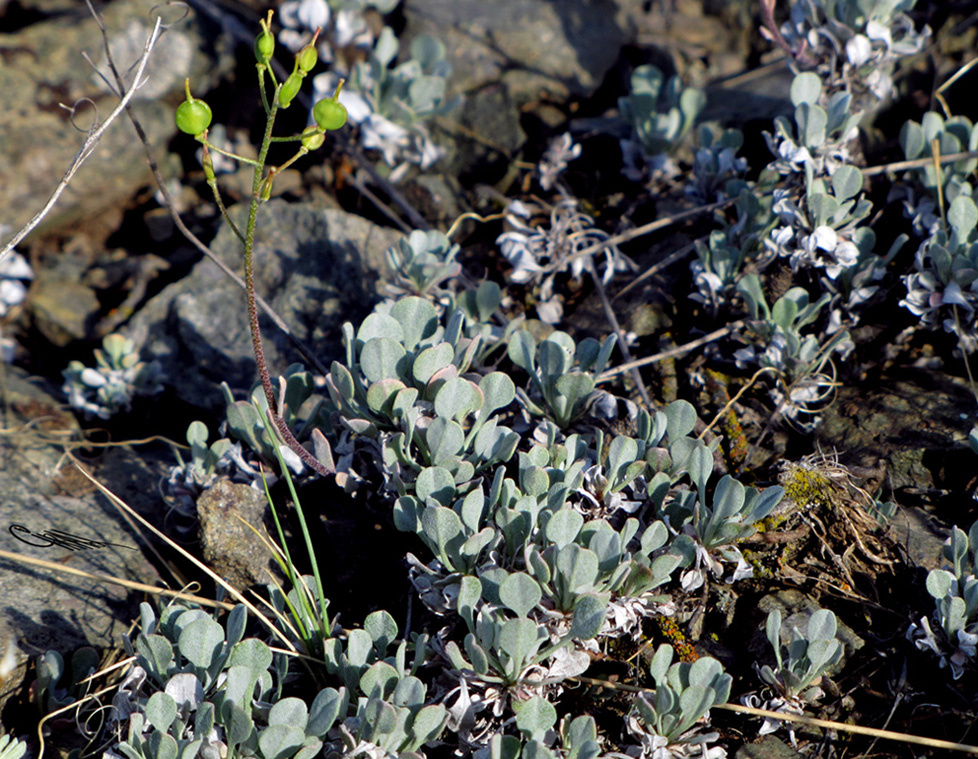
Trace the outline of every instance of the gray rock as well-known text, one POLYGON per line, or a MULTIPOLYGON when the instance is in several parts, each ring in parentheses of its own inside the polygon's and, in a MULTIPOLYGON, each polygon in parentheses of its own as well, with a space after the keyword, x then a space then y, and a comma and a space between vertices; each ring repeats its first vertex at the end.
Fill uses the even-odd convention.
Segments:
POLYGON ((735 759, 800 759, 802 755, 774 735, 765 735, 754 742, 743 746, 736 752, 735 759))
POLYGON ((105 649, 118 646, 132 619, 138 615, 138 597, 119 585, 18 562, 16 556, 53 562, 54 566, 152 584, 159 578, 144 558, 136 535, 112 506, 64 460, 63 431, 78 431, 73 417, 61 411, 61 402, 38 388, 16 367, 7 367, 5 395, 10 417, 7 425, 16 428, 31 422, 35 425, 16 436, 0 436, 0 516, 0 549, 9 555, 0 559, 0 658, 4 658, 4 671, 0 681, 0 712, 9 696, 21 688, 31 659, 49 650, 57 651, 68 661, 72 652, 85 644, 105 649), (53 529, 107 545, 68 548, 39 535, 53 529))
POLYGON ((881 457, 886 458, 888 483, 903 504, 909 500, 899 497, 902 491, 921 498, 933 497, 928 490, 960 493, 967 500, 965 488, 976 467, 978 459, 965 443, 973 420, 974 397, 966 382, 942 372, 903 370, 898 377, 884 378, 868 392, 858 386, 846 385, 839 388, 837 401, 826 408, 817 435, 821 450, 836 450, 846 464, 873 467, 881 457))
MULTIPOLYGON (((250 527, 263 532, 263 525, 272 536, 275 530, 268 514, 268 503, 265 495, 248 485, 234 483, 222 478, 196 501, 199 520, 199 538, 204 560, 210 568, 238 590, 243 591, 255 584, 269 584, 273 578, 272 569, 277 569, 269 549, 250 527)), ((285 578, 276 570, 273 576, 280 581, 285 578)))
POLYGON ((78 277, 67 276, 65 272, 56 267, 51 269, 40 269, 31 290, 27 308, 30 320, 37 329, 53 346, 64 347, 73 341, 85 339, 101 307, 95 292, 80 281, 78 277))
POLYGON ((458 132, 450 134, 438 134, 437 143, 446 150, 446 156, 439 164, 445 174, 460 177, 464 182, 468 177, 478 176, 481 182, 488 176, 501 177, 511 170, 512 158, 524 145, 526 136, 519 122, 519 109, 505 84, 490 86, 466 97, 462 104, 451 116, 461 128, 458 132))
MULTIPOLYGON (((0 73, 0 92, 4 92, 4 108, 0 110, 0 177, 0 205, 3 223, 17 230, 32 218, 50 196, 85 140, 85 133, 76 129, 60 103, 70 105, 89 97, 97 109, 98 119, 104 119, 118 103, 81 55, 87 51, 97 63, 102 57, 101 34, 83 4, 73 4, 71 9, 11 34, 0 34, 0 48, 7 51, 0 73)), ((202 51, 208 49, 194 14, 175 23, 162 36, 146 71, 147 83, 131 103, 161 161, 167 144, 176 132, 172 113, 179 101, 184 77, 191 77, 195 95, 202 95, 232 63, 229 58, 218 60, 202 51)), ((152 181, 144 150, 124 113, 111 124, 96 148, 40 227, 51 230, 94 215, 128 200, 138 188, 152 181)), ((101 8, 120 71, 126 72, 152 28, 154 0, 126 0, 101 8)), ((81 103, 75 121, 84 129, 93 122, 93 109, 81 103)), ((177 14, 170 10, 163 22, 173 22, 177 14)))
MULTIPOLYGON (((256 290, 326 366, 342 357, 341 328, 344 321, 356 322, 367 314, 375 302, 386 270, 385 252, 401 235, 343 211, 273 200, 261 206, 256 234, 255 275, 256 290)), ((130 336, 142 348, 144 360, 155 359, 162 363, 165 377, 183 399, 200 407, 224 409, 219 384, 224 380, 233 388, 248 389, 257 379, 248 326, 245 293, 212 262, 204 258, 186 278, 171 285, 145 305, 130 323, 130 336)), ((302 360, 292 343, 267 318, 261 317, 265 355, 272 373, 281 373, 291 363, 302 360)), ((215 254, 235 271, 242 272, 241 244, 226 225, 211 245, 215 254)), ((240 206, 232 209, 232 216, 243 230, 247 208, 240 206)))
POLYGON ((941 521, 935 516, 917 507, 901 507, 888 524, 889 534, 894 541, 904 547, 909 562, 913 565, 928 570, 940 568, 948 564, 942 552, 945 541, 951 536, 951 527, 941 521))
POLYGON ((587 96, 595 90, 616 60, 622 46, 631 40, 618 4, 612 0, 563 0, 559 3, 542 0, 510 0, 504 5, 475 0, 428 0, 406 5, 407 26, 405 40, 420 34, 432 34, 445 43, 453 70, 450 86, 453 92, 472 93, 490 84, 505 83, 516 101, 521 104, 538 97, 541 90, 548 90, 559 99, 575 96, 587 96))

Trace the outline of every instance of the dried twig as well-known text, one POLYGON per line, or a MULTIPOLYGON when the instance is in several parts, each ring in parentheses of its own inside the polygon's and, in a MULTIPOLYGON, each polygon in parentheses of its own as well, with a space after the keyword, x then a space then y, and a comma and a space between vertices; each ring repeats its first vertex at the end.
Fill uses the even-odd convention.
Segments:
POLYGON ((184 599, 201 605, 230 610, 234 605, 216 601, 181 590, 176 591, 100 573, 93 573, 71 567, 60 563, 38 559, 17 553, 0 550, 0 559, 19 564, 38 567, 60 573, 86 578, 100 583, 115 584, 131 590, 178 599, 184 599))
POLYGON ((150 55, 160 36, 162 29, 162 19, 158 16, 154 28, 144 45, 143 53, 138 62, 131 86, 127 89, 123 88, 121 99, 119 103, 100 125, 94 122, 83 145, 72 161, 56 188, 42 209, 0 249, 0 261, 47 216, 78 170, 93 152, 101 138, 110 125, 123 111, 128 109, 129 102, 143 83, 142 77, 150 55))
MULTIPOLYGON (((587 259, 586 267, 598 293, 607 319, 617 337, 618 346, 627 363, 634 363, 625 335, 617 319, 600 277, 597 273, 592 259, 587 259)), ((654 407, 647 389, 637 367, 631 370, 631 376, 647 408, 651 412, 654 407)))
POLYGON ((978 150, 973 151, 965 151, 956 153, 944 154, 935 159, 935 155, 922 158, 889 163, 861 169, 863 176, 874 176, 886 173, 927 167, 933 165, 936 159, 939 164, 953 163, 962 160, 978 158, 978 150))
MULTIPOLYGON (((959 743, 910 734, 855 725, 810 717, 727 703, 716 705, 712 708, 776 720, 796 723, 854 734, 955 751, 978 756, 978 746, 959 743)), ((655 694, 653 689, 586 677, 578 676, 569 679, 592 685, 625 692, 655 694)), ((535 685, 530 681, 526 681, 526 685, 535 685)))
POLYGON ((602 382, 638 367, 645 366, 671 357, 685 354, 701 346, 722 338, 738 330, 746 324, 746 320, 738 320, 722 328, 676 348, 620 365, 604 372, 598 376, 597 381, 602 382))

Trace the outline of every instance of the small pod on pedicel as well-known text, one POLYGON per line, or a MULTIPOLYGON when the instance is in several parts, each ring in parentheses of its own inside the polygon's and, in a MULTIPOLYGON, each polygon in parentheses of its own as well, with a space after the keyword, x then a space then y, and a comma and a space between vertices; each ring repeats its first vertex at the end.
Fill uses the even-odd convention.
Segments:
POLYGON ((327 131, 340 129, 346 123, 348 116, 347 109, 334 97, 321 100, 314 105, 313 110, 313 118, 320 128, 327 131))
POLYGON ((291 103, 300 90, 302 82, 302 74, 296 71, 289 75, 289 76, 281 86, 278 97, 281 108, 288 108, 291 103))
POLYGON ((175 115, 176 125, 181 132, 195 136, 204 132, 212 122, 212 111, 208 104, 204 101, 193 97, 190 92, 189 85, 189 79, 185 79, 186 100, 177 107, 175 115))
POLYGON ((275 41, 274 36, 266 29, 265 29, 256 37, 255 44, 255 53, 257 61, 261 64, 266 65, 269 63, 274 53, 275 45, 275 41))

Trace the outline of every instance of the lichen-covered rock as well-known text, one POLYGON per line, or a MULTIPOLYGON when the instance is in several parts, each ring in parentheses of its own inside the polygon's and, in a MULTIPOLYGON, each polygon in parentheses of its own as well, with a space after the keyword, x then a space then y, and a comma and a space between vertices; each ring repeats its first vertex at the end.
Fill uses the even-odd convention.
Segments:
MULTIPOLYGON (((252 527, 264 535, 268 508, 266 497, 248 485, 234 483, 222 478, 197 500, 200 545, 205 563, 237 590, 243 591, 253 585, 272 583, 272 569, 275 565, 268 547, 253 531, 252 527)), ((282 575, 275 573, 276 579, 282 575)))

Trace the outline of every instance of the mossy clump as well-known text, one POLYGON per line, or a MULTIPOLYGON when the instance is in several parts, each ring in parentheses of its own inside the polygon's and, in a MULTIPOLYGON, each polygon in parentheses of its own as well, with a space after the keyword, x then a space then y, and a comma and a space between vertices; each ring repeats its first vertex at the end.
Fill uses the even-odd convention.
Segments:
POLYGON ((829 475, 827 470, 805 459, 800 462, 783 462, 778 479, 779 483, 785 490, 784 501, 791 501, 797 508, 804 509, 812 507, 828 507, 832 505, 839 488, 839 483, 829 475))

